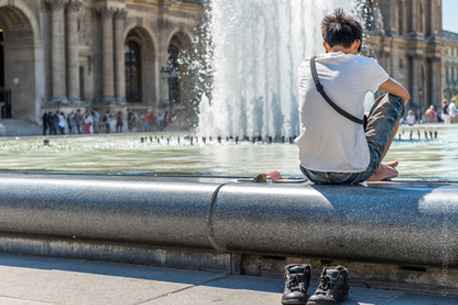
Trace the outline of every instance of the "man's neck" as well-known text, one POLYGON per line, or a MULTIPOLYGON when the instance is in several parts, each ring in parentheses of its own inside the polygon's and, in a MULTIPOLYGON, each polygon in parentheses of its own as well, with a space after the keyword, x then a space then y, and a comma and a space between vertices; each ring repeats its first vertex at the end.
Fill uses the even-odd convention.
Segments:
POLYGON ((355 55, 357 54, 350 48, 345 48, 341 46, 335 46, 331 48, 330 53, 336 53, 341 52, 348 55, 348 54, 355 55))

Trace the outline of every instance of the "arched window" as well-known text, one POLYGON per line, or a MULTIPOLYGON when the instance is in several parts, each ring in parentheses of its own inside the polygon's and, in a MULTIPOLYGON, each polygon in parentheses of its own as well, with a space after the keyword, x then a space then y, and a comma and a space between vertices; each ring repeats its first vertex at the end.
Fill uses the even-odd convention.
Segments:
POLYGON ((133 40, 129 40, 125 45, 125 63, 126 85, 126 98, 127 102, 134 103, 142 103, 142 84, 141 49, 139 45, 133 40))

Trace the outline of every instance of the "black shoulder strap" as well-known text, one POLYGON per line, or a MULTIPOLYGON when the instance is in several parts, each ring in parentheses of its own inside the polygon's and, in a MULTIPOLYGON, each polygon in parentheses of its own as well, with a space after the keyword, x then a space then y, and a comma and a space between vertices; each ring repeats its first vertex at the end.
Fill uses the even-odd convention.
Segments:
POLYGON ((364 121, 355 117, 339 107, 329 98, 325 92, 323 87, 319 81, 316 66, 316 56, 312 56, 310 62, 311 71, 314 82, 318 91, 331 107, 340 114, 349 120, 354 122, 360 124, 364 125, 364 121))

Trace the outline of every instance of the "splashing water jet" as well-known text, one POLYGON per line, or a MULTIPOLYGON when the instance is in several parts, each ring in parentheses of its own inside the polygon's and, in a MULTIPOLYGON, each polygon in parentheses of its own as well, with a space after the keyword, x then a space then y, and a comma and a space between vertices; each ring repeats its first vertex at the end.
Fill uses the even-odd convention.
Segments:
POLYGON ((199 125, 197 131, 200 137, 257 137, 277 139, 299 135, 299 126, 297 86, 297 67, 306 56, 322 53, 322 40, 320 26, 323 17, 339 7, 343 8, 347 13, 351 13, 354 6, 354 0, 234 0, 230 1, 211 1, 211 21, 210 30, 214 46, 213 65, 214 86, 211 101, 206 96, 201 100, 199 108, 199 125))

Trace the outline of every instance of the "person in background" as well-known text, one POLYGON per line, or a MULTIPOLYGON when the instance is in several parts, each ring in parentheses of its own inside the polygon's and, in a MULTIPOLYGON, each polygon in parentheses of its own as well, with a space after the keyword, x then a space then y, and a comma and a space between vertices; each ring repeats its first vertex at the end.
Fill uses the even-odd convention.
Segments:
POLYGON ((90 113, 92 120, 92 124, 90 126, 90 132, 89 132, 91 135, 94 134, 95 129, 95 125, 94 116, 95 114, 93 110, 91 110, 90 113))
POLYGON ((129 132, 133 132, 133 128, 135 127, 135 116, 133 111, 131 111, 128 107, 127 112, 128 112, 127 117, 128 130, 129 132))
POLYGON ((90 113, 92 113, 94 122, 93 125, 93 133, 99 133, 100 116, 99 112, 95 109, 90 113))
POLYGON ((56 115, 58 119, 58 129, 60 134, 65 135, 65 131, 66 121, 65 116, 63 112, 56 112, 56 115))
POLYGON ((83 116, 83 120, 85 129, 85 134, 93 134, 91 133, 92 127, 91 129, 93 122, 93 118, 90 112, 88 111, 86 111, 83 116))
POLYGON ((59 111, 56 111, 54 117, 55 124, 56 128, 56 134, 60 134, 60 126, 59 122, 60 124, 59 119, 60 121, 59 115, 59 111))
POLYGON ((141 128, 140 117, 140 115, 138 111, 136 111, 134 112, 134 116, 135 122, 136 132, 140 132, 141 128))
POLYGON ((162 121, 162 126, 161 130, 164 130, 170 123, 171 125, 171 119, 169 114, 168 111, 165 111, 163 120, 162 121))
POLYGON ((450 118, 450 123, 453 124, 457 123, 458 121, 458 115, 457 111, 456 102, 457 101, 455 97, 453 97, 448 107, 450 118))
POLYGON ((80 109, 77 109, 77 111, 74 118, 74 121, 76 129, 75 133, 81 134, 81 128, 84 122, 83 119, 84 119, 80 109))
POLYGON ((414 115, 412 110, 409 110, 408 113, 408 115, 405 121, 408 126, 412 126, 417 123, 415 116, 416 115, 414 115))
POLYGON ((143 125, 144 121, 144 112, 142 111, 140 111, 138 118, 138 130, 136 131, 141 132, 145 131, 143 129, 144 123, 143 125))
POLYGON ((145 111, 143 115, 143 128, 142 128, 144 132, 148 132, 149 130, 149 117, 147 111, 145 111))
POLYGON ((47 132, 49 122, 48 121, 48 116, 47 112, 44 112, 43 116, 42 117, 43 131, 43 135, 46 135, 46 130, 47 132))
POLYGON ((109 111, 110 110, 107 110, 103 117, 103 120, 102 118, 104 125, 105 123, 105 131, 106 133, 110 133, 110 127, 111 117, 109 111))
POLYGON ((444 99, 442 102, 442 120, 443 120, 445 125, 449 125, 450 123, 450 119, 448 103, 447 99, 444 99))
POLYGON ((75 114, 74 111, 70 111, 72 112, 68 115, 67 120, 68 129, 69 134, 72 134, 73 132, 73 126, 74 118, 75 114))
POLYGON ((160 113, 159 112, 158 122, 159 130, 161 131, 163 130, 163 126, 164 116, 160 113))
POLYGON ((428 123, 435 123, 436 121, 436 116, 437 116, 434 105, 432 105, 426 110, 425 115, 428 123))
POLYGON ((157 126, 157 119, 153 112, 151 112, 148 117, 149 129, 149 131, 156 131, 158 129, 157 126))
POLYGON ((48 125, 50 130, 49 131, 49 135, 55 135, 57 134, 56 125, 56 121, 54 113, 50 111, 48 114, 48 125))
POLYGON ((116 132, 118 133, 122 133, 123 123, 123 116, 120 110, 116 116, 116 132))

